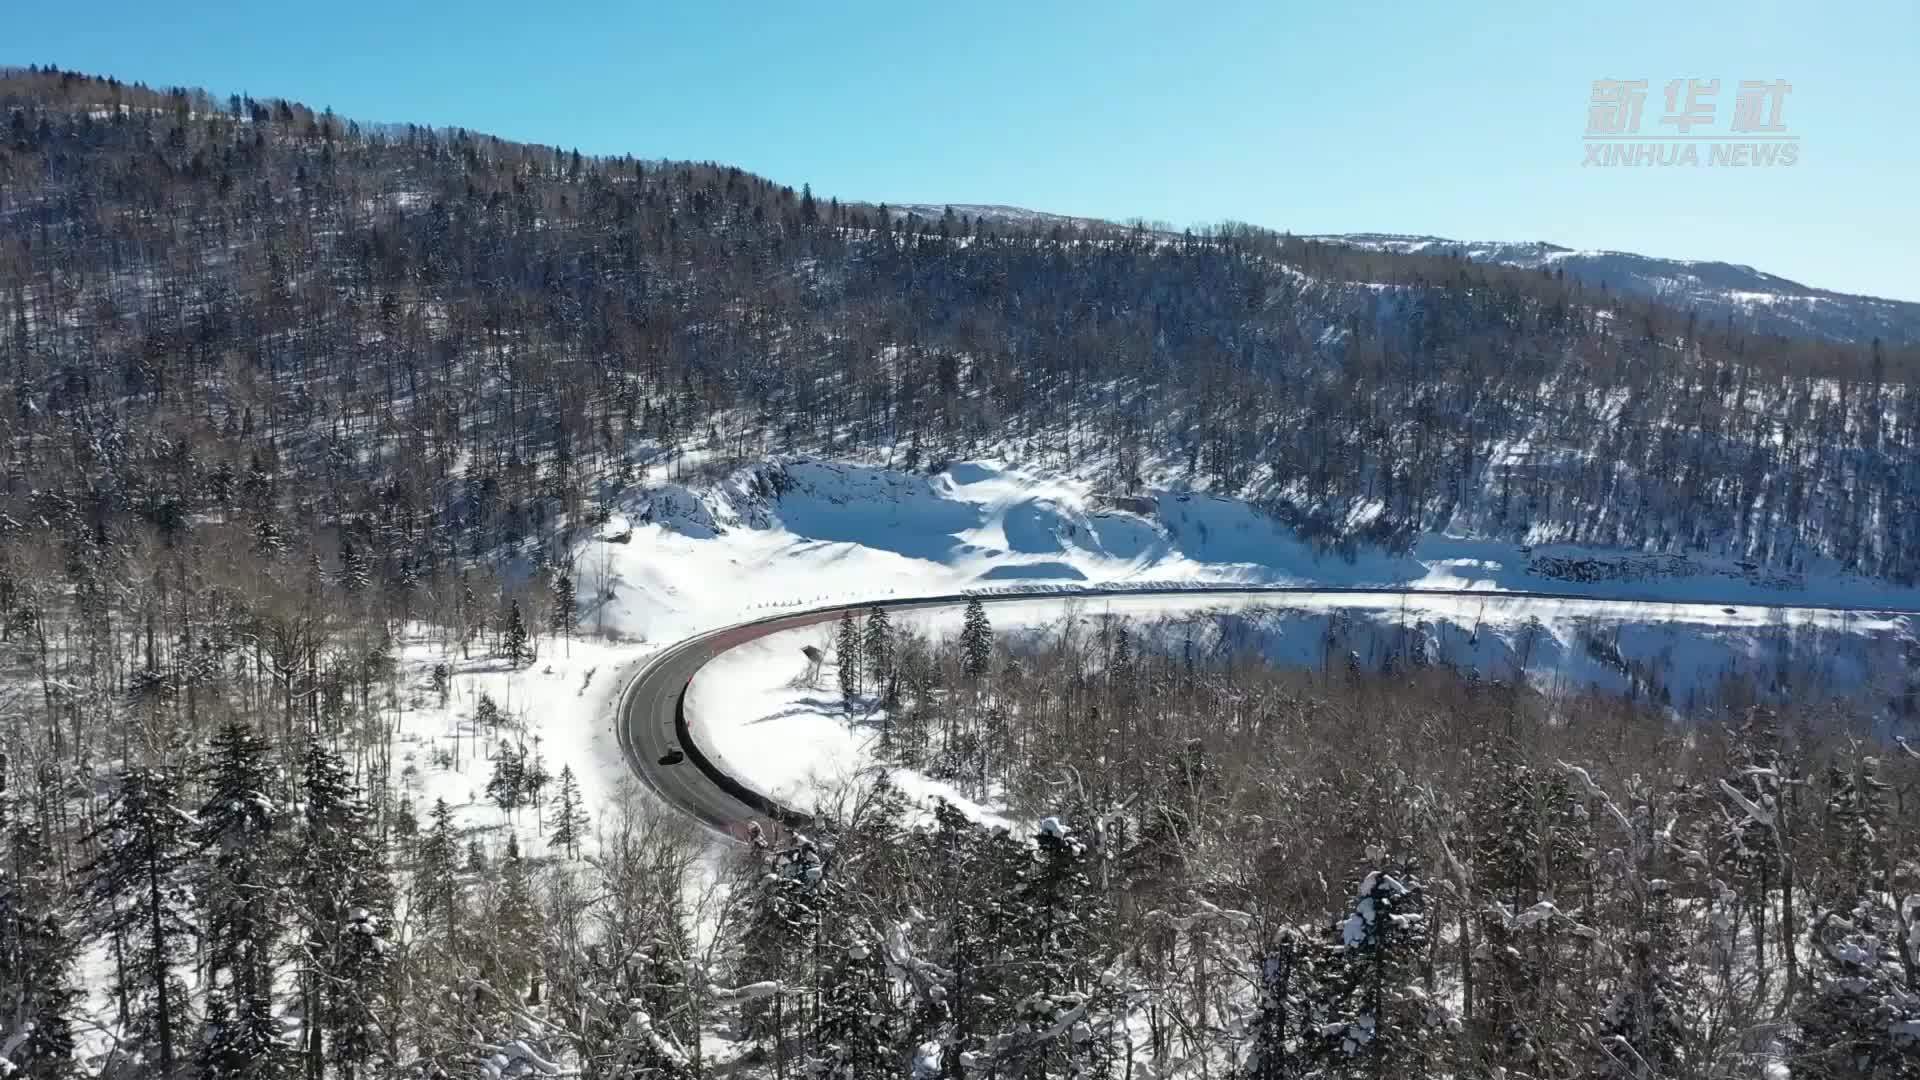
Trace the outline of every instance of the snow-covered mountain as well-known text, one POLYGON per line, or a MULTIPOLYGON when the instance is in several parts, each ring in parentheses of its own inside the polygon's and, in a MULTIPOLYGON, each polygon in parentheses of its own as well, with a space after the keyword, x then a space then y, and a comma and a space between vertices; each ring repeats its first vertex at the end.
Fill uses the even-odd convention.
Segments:
POLYGON ((1756 331, 1863 343, 1878 337, 1889 344, 1920 341, 1920 304, 1818 289, 1744 265, 1723 262, 1651 257, 1627 252, 1571 249, 1545 242, 1460 241, 1432 236, 1356 233, 1313 236, 1305 238, 1395 254, 1460 255, 1475 261, 1559 271, 1586 284, 1657 299, 1679 310, 1699 310, 1703 322, 1717 322, 1728 315, 1756 331))

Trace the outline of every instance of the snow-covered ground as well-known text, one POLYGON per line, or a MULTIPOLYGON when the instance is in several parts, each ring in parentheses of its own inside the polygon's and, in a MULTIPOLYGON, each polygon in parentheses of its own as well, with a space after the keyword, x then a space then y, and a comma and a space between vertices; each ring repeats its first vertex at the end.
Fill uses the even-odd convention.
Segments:
POLYGON ((588 541, 578 558, 587 623, 647 641, 669 641, 773 609, 924 595, 1096 585, 1132 588, 1190 584, 1545 591, 1603 598, 1673 602, 1920 607, 1920 590, 1835 573, 1786 582, 1724 561, 1675 559, 1561 545, 1525 549, 1494 541, 1428 535, 1405 557, 1363 549, 1353 561, 1320 552, 1246 502, 1167 486, 1128 496, 1102 492, 1086 477, 1028 470, 994 461, 959 462, 936 474, 804 460, 743 469, 710 486, 667 485, 636 498, 600 533, 625 542, 588 541), (1534 573, 1546 561, 1603 560, 1630 573, 1588 582, 1534 573))
MULTIPOLYGON (((1256 654, 1290 666, 1319 667, 1328 662, 1329 631, 1339 640, 1331 660, 1344 664, 1349 654, 1370 671, 1411 660, 1474 670, 1494 679, 1524 675, 1537 684, 1638 693, 1677 705, 1712 692, 1722 677, 1747 678, 1764 685, 1785 679, 1803 694, 1875 690, 1884 699, 1904 687, 1903 653, 1920 629, 1915 616, 1824 611, 1783 612, 1767 607, 1460 596, 1294 594, 1275 599, 1192 596, 1120 596, 1065 604, 1055 598, 996 602, 988 612, 997 633, 1018 649, 1026 639, 1058 633, 1065 612, 1084 624, 1123 618, 1141 636, 1177 653, 1191 641, 1199 656, 1256 654)), ((688 695, 689 728, 707 756, 748 786, 788 805, 807 810, 816 794, 874 766, 875 726, 846 714, 830 661, 811 684, 802 648, 813 645, 831 658, 834 623, 776 633, 721 655, 701 670, 688 695)), ((983 819, 996 820, 998 808, 975 805, 939 781, 896 769, 892 778, 912 796, 944 798, 983 819)), ((958 635, 963 609, 951 607, 894 613, 893 622, 936 638, 958 635)))
MULTIPOLYGON (((1176 619, 1162 633, 1184 635, 1202 622, 1201 639, 1294 663, 1319 664, 1331 610, 1351 611, 1351 649, 1370 667, 1411 651, 1403 634, 1423 637, 1426 656, 1505 678, 1525 659, 1530 677, 1666 693, 1677 706, 1730 671, 1769 679, 1782 651, 1822 656, 1823 671, 1795 678, 1855 686, 1906 668, 1898 649, 1915 631, 1907 617, 1782 611, 1767 605, 1856 604, 1920 609, 1920 592, 1835 575, 1782 583, 1726 565, 1664 559, 1428 536, 1406 557, 1363 552, 1352 561, 1321 554, 1247 503, 1162 485, 1131 496, 1104 493, 1088 478, 985 460, 952 464, 937 474, 804 459, 743 469, 706 484, 660 482, 627 501, 573 553, 581 619, 571 644, 543 636, 539 660, 516 672, 476 651, 471 661, 423 639, 406 646, 410 680, 397 725, 395 770, 420 816, 444 797, 464 825, 496 831, 510 819, 487 799, 486 784, 502 746, 527 745, 553 776, 569 765, 595 818, 629 781, 614 732, 618 693, 648 655, 694 634, 783 610, 954 593, 1195 585, 1286 585, 1352 588, 1477 590, 1487 597, 1289 596, 1275 611, 1233 613, 1221 597, 1119 597, 1081 603, 1081 614, 1176 619), (1632 560, 1627 579, 1577 582, 1530 573, 1545 558, 1632 560), (1517 589, 1639 599, 1647 603, 1519 600, 1499 594, 1517 589), (484 691, 508 719, 498 730, 481 730, 474 713, 484 691), (1856 648, 1785 649, 1819 634, 1844 634, 1856 648), (439 661, 453 669, 447 703, 432 690, 427 672, 439 661)), ((865 766, 864 735, 843 723, 830 672, 817 691, 789 686, 803 667, 798 649, 831 631, 818 628, 761 640, 713 663, 694 687, 702 739, 749 783, 772 795, 802 801, 808 777, 834 777, 865 766)), ((1060 616, 1059 600, 1039 598, 992 609, 1001 632, 1044 626, 1060 616)), ((544 816, 523 808, 512 820, 528 850, 546 852, 544 816)), ((952 630, 957 609, 904 616, 934 633, 952 630)), ((902 784, 948 795, 930 781, 906 777, 902 784)))
POLYGON ((615 727, 619 692, 654 649, 623 642, 576 637, 570 641, 543 637, 537 661, 517 670, 477 649, 469 661, 426 640, 410 643, 403 656, 411 677, 396 724, 394 778, 423 824, 436 799, 445 799, 462 827, 489 831, 512 826, 529 855, 549 855, 549 827, 562 768, 572 769, 583 805, 597 823, 625 786, 633 782, 622 758, 615 727), (488 799, 487 784, 502 750, 524 746, 550 777, 540 808, 525 807, 510 816, 488 799), (450 667, 449 691, 443 705, 429 674, 436 662, 450 667), (498 707, 500 722, 488 726, 479 716, 483 694, 498 707))

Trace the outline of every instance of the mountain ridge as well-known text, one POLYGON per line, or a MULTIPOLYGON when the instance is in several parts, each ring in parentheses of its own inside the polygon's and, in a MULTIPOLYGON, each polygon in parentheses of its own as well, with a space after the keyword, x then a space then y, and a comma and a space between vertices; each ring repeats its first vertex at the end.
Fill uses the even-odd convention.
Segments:
MULTIPOLYGON (((1711 323, 1734 319, 1753 332, 1863 344, 1878 339, 1889 345, 1920 343, 1920 302, 1820 288, 1746 264, 1719 260, 1653 256, 1623 250, 1574 248, 1547 241, 1461 240, 1434 235, 1362 231, 1348 233, 1300 234, 1300 239, 1389 254, 1456 255, 1477 262, 1567 274, 1584 284, 1653 299, 1683 311, 1694 310, 1711 323)), ((1025 226, 1050 223, 1066 227, 1125 227, 1130 223, 995 204, 894 203, 894 212, 938 219, 948 208, 963 216, 1025 226)))

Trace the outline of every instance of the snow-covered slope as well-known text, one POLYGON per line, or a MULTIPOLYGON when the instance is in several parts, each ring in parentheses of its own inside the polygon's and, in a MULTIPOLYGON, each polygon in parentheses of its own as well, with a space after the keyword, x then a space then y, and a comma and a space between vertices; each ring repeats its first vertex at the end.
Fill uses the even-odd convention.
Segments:
POLYGON ((1839 575, 1776 576, 1735 562, 1554 546, 1521 547, 1501 542, 1439 535, 1422 536, 1406 557, 1362 547, 1351 560, 1318 551, 1248 502, 1165 485, 1130 494, 1105 493, 1087 478, 997 461, 959 462, 933 473, 810 459, 766 461, 705 485, 666 484, 635 497, 575 558, 588 624, 642 640, 671 641, 769 609, 979 590, 1030 590, 1089 584, 1131 587, 1186 583, 1557 592, 1590 597, 1671 602, 1920 606, 1920 591, 1839 575))

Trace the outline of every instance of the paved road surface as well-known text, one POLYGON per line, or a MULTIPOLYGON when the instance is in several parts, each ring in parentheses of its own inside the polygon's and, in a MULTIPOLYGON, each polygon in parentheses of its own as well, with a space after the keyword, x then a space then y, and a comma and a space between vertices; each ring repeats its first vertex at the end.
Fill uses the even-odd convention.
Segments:
MULTIPOLYGON (((712 766, 689 735, 683 703, 689 683, 706 662, 724 651, 772 633, 838 619, 844 610, 865 611, 874 605, 870 603, 832 606, 765 618, 713 631, 668 647, 649 661, 625 688, 620 706, 619 737, 631 768, 660 797, 718 833, 740 837, 747 821, 770 819, 794 826, 805 825, 805 815, 774 803, 712 766), (669 754, 678 749, 685 759, 672 762, 669 754)), ((1483 590, 1398 590, 1309 587, 1246 588, 1201 586, 1147 590, 1087 589, 981 595, 984 604, 1056 599, 1060 600, 1197 594, 1222 597, 1283 599, 1289 595, 1344 595, 1380 598, 1473 597, 1506 600, 1536 599, 1677 606, 1721 606, 1713 602, 1630 600, 1547 592, 1491 592, 1483 590)), ((1920 615, 1920 609, 1863 605, 1766 605, 1732 600, 1732 607, 1780 608, 1787 611, 1853 611, 1920 615)), ((961 605, 971 597, 964 594, 878 603, 890 611, 961 605)))

